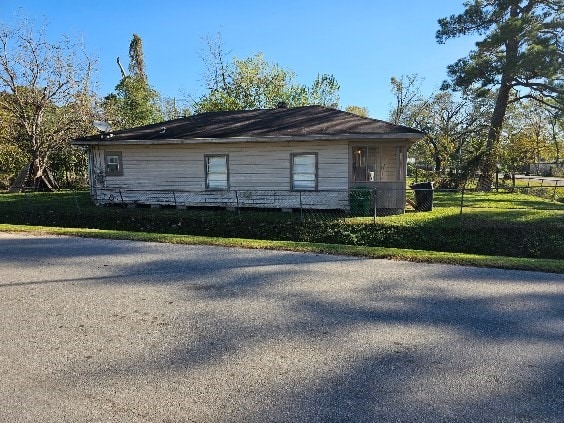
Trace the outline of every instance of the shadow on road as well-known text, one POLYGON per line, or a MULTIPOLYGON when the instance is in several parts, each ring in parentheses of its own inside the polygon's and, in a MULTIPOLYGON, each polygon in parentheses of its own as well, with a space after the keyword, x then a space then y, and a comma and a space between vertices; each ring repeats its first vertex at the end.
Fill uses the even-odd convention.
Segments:
MULTIPOLYGON (((304 254, 104 241, 91 242, 87 248, 72 240, 70 251, 60 239, 39 238, 17 244, 0 239, 0 255, 11 248, 9 262, 15 266, 69 266, 67 276, 28 282, 42 284, 73 281, 94 289, 144 289, 167 298, 158 321, 147 318, 139 332, 123 333, 123 340, 116 343, 116 356, 108 363, 94 354, 88 365, 71 362, 63 378, 70 388, 94 391, 97 399, 109 396, 123 404, 132 393, 137 398, 136 413, 149 419, 156 400, 165 405, 167 419, 190 417, 197 421, 431 421, 561 421, 564 409, 564 281, 561 275, 429 265, 304 254), (100 272, 92 276, 74 274, 70 262, 83 259, 100 272), (135 354, 118 356, 127 343, 144 341, 151 340, 135 354)), ((116 328, 144 310, 136 303, 137 310, 122 308, 120 316, 106 321, 116 328)), ((14 283, 3 288, 25 287, 14 283)))

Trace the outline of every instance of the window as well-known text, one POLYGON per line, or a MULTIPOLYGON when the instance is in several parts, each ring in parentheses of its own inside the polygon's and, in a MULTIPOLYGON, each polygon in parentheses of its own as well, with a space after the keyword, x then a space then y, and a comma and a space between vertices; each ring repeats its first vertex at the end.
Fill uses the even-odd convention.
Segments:
POLYGON ((291 154, 291 186, 293 190, 317 190, 317 153, 305 153, 301 154, 291 154))
POLYGON ((205 155, 206 189, 215 190, 228 189, 228 155, 205 155))
POLYGON ((368 182, 377 180, 378 176, 376 173, 377 160, 376 148, 363 146, 354 146, 352 149, 352 180, 356 182, 368 182))
POLYGON ((351 180, 354 182, 381 182, 404 181, 406 172, 405 164, 406 148, 403 146, 395 146, 391 145, 383 146, 371 146, 353 145, 350 150, 351 158, 350 162, 352 166, 351 173, 351 180))
POLYGON ((115 152, 107 151, 104 153, 105 161, 105 172, 106 176, 122 176, 123 174, 122 156, 121 152, 115 152))

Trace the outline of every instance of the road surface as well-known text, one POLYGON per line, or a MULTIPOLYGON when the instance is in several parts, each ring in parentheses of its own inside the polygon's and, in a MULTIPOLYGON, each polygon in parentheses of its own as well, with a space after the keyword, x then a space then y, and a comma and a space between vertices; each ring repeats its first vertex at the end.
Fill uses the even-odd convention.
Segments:
POLYGON ((564 275, 473 268, 283 252, 0 233, 0 421, 10 422, 476 422, 564 422, 564 275))

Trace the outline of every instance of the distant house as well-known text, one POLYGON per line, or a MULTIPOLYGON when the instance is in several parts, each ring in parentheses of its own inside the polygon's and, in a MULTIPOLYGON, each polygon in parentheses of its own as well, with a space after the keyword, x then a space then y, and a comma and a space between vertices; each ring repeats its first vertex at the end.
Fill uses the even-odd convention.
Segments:
POLYGON ((182 206, 262 207, 288 209, 300 207, 323 209, 349 209, 349 189, 365 188, 377 191, 375 206, 400 213, 404 211, 407 149, 424 135, 417 130, 320 106, 288 108, 282 106, 275 109, 242 111, 210 112, 146 126, 76 139, 72 144, 87 147, 90 167, 90 187, 93 200, 98 204, 117 202, 143 204, 164 204, 182 206))

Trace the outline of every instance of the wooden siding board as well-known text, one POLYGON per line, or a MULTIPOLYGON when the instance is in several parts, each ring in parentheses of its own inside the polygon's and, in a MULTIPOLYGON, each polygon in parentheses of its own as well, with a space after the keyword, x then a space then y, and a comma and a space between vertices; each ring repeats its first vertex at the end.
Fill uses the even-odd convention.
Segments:
POLYGON ((113 186, 135 184, 135 187, 148 189, 175 188, 182 185, 187 189, 202 189, 204 176, 201 163, 205 154, 229 154, 230 168, 230 187, 248 189, 277 189, 289 187, 290 171, 290 153, 295 152, 303 152, 314 151, 319 152, 319 186, 329 188, 343 188, 347 186, 348 162, 346 151, 346 143, 340 143, 340 149, 344 151, 339 153, 339 144, 326 145, 321 142, 311 143, 282 143, 278 145, 256 143, 252 145, 252 151, 247 151, 241 146, 209 145, 167 146, 145 148, 138 146, 124 147, 124 176, 119 179, 106 179, 107 185, 113 186))
POLYGON ((141 190, 111 189, 98 189, 96 199, 98 204, 118 204, 122 203, 144 205, 171 205, 183 207, 190 206, 239 207, 282 208, 297 209, 301 208, 310 209, 339 209, 346 210, 348 206, 348 197, 346 191, 326 192, 298 192, 274 190, 270 191, 253 191, 249 190, 229 191, 200 191, 196 192, 174 191, 153 191, 149 192, 141 190))

